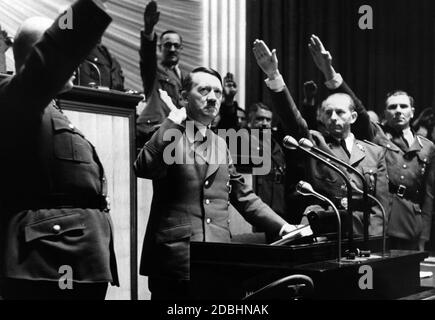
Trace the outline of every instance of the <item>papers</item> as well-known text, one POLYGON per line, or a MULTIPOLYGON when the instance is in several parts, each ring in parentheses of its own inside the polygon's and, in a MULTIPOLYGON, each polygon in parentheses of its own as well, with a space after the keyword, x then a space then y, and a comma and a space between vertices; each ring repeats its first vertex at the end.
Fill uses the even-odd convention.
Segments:
POLYGON ((313 233, 309 225, 302 225, 297 228, 284 236, 279 240, 275 242, 271 243, 271 245, 282 245, 286 243, 288 243, 296 239, 298 239, 304 237, 313 235, 313 233))

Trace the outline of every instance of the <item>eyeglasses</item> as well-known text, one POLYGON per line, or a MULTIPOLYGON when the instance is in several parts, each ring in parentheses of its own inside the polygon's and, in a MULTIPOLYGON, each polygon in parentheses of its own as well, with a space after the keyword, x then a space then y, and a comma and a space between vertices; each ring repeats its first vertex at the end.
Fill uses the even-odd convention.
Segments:
POLYGON ((166 49, 171 49, 173 45, 175 49, 178 50, 182 49, 182 45, 180 43, 176 43, 166 42, 161 45, 166 49))

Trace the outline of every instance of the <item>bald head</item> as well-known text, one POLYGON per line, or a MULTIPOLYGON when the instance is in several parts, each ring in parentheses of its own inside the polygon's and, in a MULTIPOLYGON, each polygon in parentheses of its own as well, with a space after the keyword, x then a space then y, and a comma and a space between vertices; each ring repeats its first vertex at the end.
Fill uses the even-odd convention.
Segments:
POLYGON ((34 17, 28 19, 24 21, 18 30, 16 34, 14 39, 13 50, 16 70, 18 71, 24 63, 27 56, 30 52, 37 41, 41 38, 43 34, 52 24, 53 20, 43 17, 34 17))

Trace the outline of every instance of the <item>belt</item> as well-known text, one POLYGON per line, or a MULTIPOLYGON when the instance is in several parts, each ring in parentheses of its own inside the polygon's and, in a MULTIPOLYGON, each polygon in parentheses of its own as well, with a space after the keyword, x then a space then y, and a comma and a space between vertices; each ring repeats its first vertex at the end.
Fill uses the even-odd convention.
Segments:
POLYGON ((416 191, 417 190, 411 190, 405 186, 404 185, 400 185, 398 186, 390 182, 389 183, 389 189, 390 193, 395 194, 400 198, 406 199, 411 201, 415 203, 419 203, 420 202, 420 198, 416 191))
POLYGON ((108 212, 110 211, 110 202, 109 197, 101 195, 84 196, 65 194, 52 194, 33 198, 26 198, 24 197, 20 199, 16 198, 12 200, 10 199, 5 199, 4 207, 9 210, 16 211, 26 210, 47 209, 74 208, 80 208, 97 209, 108 212))

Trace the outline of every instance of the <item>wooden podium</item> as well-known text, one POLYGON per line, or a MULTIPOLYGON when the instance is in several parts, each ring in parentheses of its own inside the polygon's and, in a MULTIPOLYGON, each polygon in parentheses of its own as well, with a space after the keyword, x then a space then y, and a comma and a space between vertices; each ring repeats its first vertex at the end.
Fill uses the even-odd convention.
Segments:
MULTIPOLYGON (((294 245, 278 246, 230 243, 232 244, 195 242, 191 244, 191 278, 195 294, 194 299, 222 299, 241 300, 249 294, 272 282, 292 274, 301 274, 309 276, 314 281, 314 290, 306 299, 341 299, 345 300, 368 299, 396 299, 411 295, 421 291, 419 274, 421 262, 429 255, 425 252, 407 251, 386 251, 385 256, 381 256, 382 238, 372 238, 369 242, 369 247, 374 253, 370 259, 351 262, 338 263, 336 259, 337 254, 335 241, 294 245), (371 277, 371 289, 364 286, 364 276, 371 277), (365 273, 369 267, 371 275, 365 273)), ((278 297, 270 296, 270 299, 282 299, 287 300, 291 297, 278 297)), ((343 241, 343 251, 347 250, 347 241, 343 241)), ((361 243, 362 239, 356 239, 355 244, 361 243)))
POLYGON ((58 104, 71 121, 86 137, 96 148, 101 161, 104 167, 106 176, 109 196, 111 200, 111 216, 114 228, 114 238, 115 248, 121 287, 110 286, 106 298, 110 300, 134 300, 138 298, 138 286, 137 203, 137 184, 132 165, 136 158, 135 139, 135 125, 136 107, 142 96, 128 94, 118 91, 101 90, 85 87, 75 86, 72 90, 58 97, 58 104))

